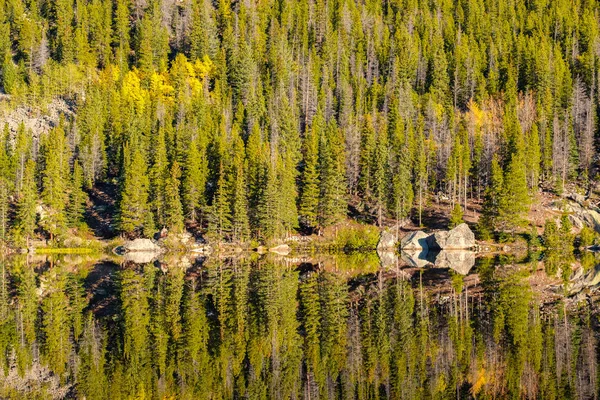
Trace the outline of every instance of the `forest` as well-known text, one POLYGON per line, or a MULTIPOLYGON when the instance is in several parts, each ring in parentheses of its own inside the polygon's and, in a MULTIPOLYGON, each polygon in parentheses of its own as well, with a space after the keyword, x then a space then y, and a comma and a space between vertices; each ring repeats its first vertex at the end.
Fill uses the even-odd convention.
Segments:
POLYGON ((149 237, 163 226, 178 233, 188 228, 225 241, 269 240, 296 232, 315 233, 350 217, 380 226, 410 217, 420 226, 422 210, 434 199, 443 195, 459 215, 474 203, 482 205, 478 236, 529 229, 526 214, 541 190, 558 194, 573 186, 589 192, 597 172, 596 144, 599 97, 599 3, 586 0, 235 0, 0 0, 0 103, 5 121, 0 120, 0 239, 22 245, 39 236, 60 241, 70 229, 84 227, 90 193, 98 187, 112 188, 114 234, 149 237), (49 113, 58 107, 64 110, 47 133, 14 118, 14 110, 49 113))

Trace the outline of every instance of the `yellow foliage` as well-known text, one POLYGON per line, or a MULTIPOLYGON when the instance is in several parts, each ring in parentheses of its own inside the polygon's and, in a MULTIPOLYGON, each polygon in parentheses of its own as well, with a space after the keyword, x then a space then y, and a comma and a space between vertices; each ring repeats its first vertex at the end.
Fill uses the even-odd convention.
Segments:
POLYGON ((135 69, 130 71, 124 76, 121 88, 121 92, 123 100, 128 103, 133 103, 137 111, 140 111, 144 109, 146 105, 147 92, 141 88, 139 75, 135 69))
POLYGON ((173 86, 169 85, 166 80, 164 75, 153 72, 150 78, 150 87, 154 97, 160 98, 164 102, 168 102, 172 101, 174 92, 173 86))
POLYGON ((481 390, 486 383, 487 383, 486 374, 485 368, 482 367, 478 372, 474 383, 473 384, 471 390, 472 395, 477 395, 481 390))
POLYGON ((469 102, 468 107, 470 112, 471 118, 477 129, 481 128, 483 125, 486 119, 486 113, 471 99, 469 102))
POLYGON ((444 393, 447 387, 447 383, 444 375, 443 374, 438 377, 435 387, 435 393, 444 393))
POLYGON ((201 61, 198 59, 195 61, 194 68, 199 79, 203 79, 209 76, 214 70, 214 64, 210 58, 206 54, 201 61))

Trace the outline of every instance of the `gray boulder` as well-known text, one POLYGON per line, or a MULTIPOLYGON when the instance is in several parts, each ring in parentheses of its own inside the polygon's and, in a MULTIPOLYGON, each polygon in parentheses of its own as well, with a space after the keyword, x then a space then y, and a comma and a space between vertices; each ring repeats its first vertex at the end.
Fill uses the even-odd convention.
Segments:
POLYGON ((449 268, 462 275, 467 275, 475 263, 475 253, 471 251, 451 250, 442 250, 435 257, 434 265, 439 268, 449 268))
POLYGON ((401 257, 403 262, 410 267, 417 268, 421 268, 425 267, 430 264, 430 261, 426 259, 427 252, 418 250, 410 250, 404 251, 404 249, 401 253, 401 257))
POLYGON ((457 226, 453 229, 449 231, 439 231, 431 235, 427 239, 427 244, 430 249, 434 249, 447 250, 451 249, 460 250, 470 249, 475 247, 475 238, 474 234, 468 226, 467 224, 463 223, 457 226))
POLYGON ((381 251, 382 250, 391 249, 395 249, 398 239, 396 234, 395 229, 386 229, 381 232, 379 241, 377 245, 377 250, 381 251))
POLYGON ((401 241, 400 246, 402 250, 423 250, 427 251, 429 247, 427 241, 428 235, 422 231, 414 231, 405 236, 401 241))
POLYGON ((285 244, 280 244, 280 245, 273 247, 269 249, 269 252, 276 253, 276 254, 285 256, 289 254, 291 251, 291 249, 289 245, 285 244))
POLYGON ((134 240, 126 242, 122 247, 127 252, 161 252, 164 250, 160 246, 151 240, 149 239, 139 238, 134 240))
POLYGON ((390 268, 396 266, 398 261, 398 258, 395 251, 385 250, 377 250, 377 254, 379 258, 381 267, 386 268, 390 268))

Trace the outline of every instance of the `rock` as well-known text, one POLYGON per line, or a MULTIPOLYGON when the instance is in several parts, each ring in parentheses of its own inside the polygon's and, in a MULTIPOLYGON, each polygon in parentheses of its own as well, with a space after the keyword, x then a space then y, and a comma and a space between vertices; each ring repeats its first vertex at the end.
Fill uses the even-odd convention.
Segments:
POLYGON ((162 248, 150 239, 139 238, 134 240, 126 242, 122 247, 127 252, 162 252, 163 250, 162 248))
POLYGON ((428 246, 427 241, 428 235, 422 231, 414 231, 405 236, 401 241, 400 246, 402 250, 428 250, 428 246))
POLYGON ((569 214, 568 217, 572 225, 575 229, 580 230, 584 227, 584 223, 583 222, 580 218, 575 215, 571 214, 569 214))
POLYGON ((409 251, 402 250, 401 255, 402 261, 409 266, 415 268, 421 268, 425 267, 431 263, 426 259, 427 251, 413 250, 407 250, 409 251))
POLYGON ((580 205, 582 206, 584 205, 586 201, 586 197, 585 196, 578 193, 570 193, 572 194, 568 194, 567 197, 568 198, 574 201, 580 205))
POLYGON ((281 245, 276 246, 269 249, 269 252, 275 253, 283 256, 288 255, 291 251, 291 249, 289 245, 285 244, 281 244, 281 245))
MULTIPOLYGON (((600 265, 598 265, 585 272, 583 268, 579 268, 579 272, 575 271, 569 281, 567 285, 567 289, 570 297, 586 289, 597 288, 600 284, 600 265)), ((561 284, 560 290, 564 290, 561 284)))
POLYGON ((258 254, 265 254, 267 251, 266 247, 262 246, 258 246, 255 250, 258 254))
POLYGON ((379 241, 377 245, 377 250, 394 249, 396 245, 398 239, 396 233, 396 229, 394 228, 392 229, 386 229, 381 232, 379 241))
POLYGON ((379 250, 378 249, 377 254, 379 258, 381 267, 386 268, 393 267, 397 265, 398 258, 395 251, 383 250, 379 250))
POLYGON ((593 228, 598 232, 600 232, 600 214, 594 210, 588 210, 584 209, 581 213, 580 215, 581 219, 585 222, 585 224, 592 228, 593 228))
POLYGON ((128 252, 124 254, 123 258, 125 262, 132 262, 136 264, 145 264, 150 263, 155 261, 159 255, 159 252, 145 251, 131 251, 133 252, 128 252))
POLYGON ((206 255, 210 254, 212 251, 212 249, 210 245, 204 244, 206 245, 195 245, 189 250, 193 253, 196 253, 206 255))
POLYGON ((475 238, 474 234, 468 226, 467 224, 463 223, 457 226, 453 229, 449 231, 439 231, 431 235, 427 239, 427 244, 430 249, 436 249, 445 250, 454 249, 463 250, 470 249, 475 247, 475 238))
POLYGON ((453 270, 462 275, 467 275, 475 263, 475 253, 471 251, 451 250, 441 250, 435 257, 434 265, 439 268, 448 268, 453 270))

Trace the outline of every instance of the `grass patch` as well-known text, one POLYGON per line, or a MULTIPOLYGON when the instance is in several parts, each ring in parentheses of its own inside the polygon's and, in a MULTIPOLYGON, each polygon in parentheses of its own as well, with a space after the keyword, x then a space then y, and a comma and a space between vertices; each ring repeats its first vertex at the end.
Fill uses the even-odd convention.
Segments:
POLYGON ((82 247, 72 248, 63 248, 47 247, 42 248, 35 248, 35 254, 41 254, 39 255, 50 254, 91 254, 96 253, 99 251, 96 249, 82 247))

